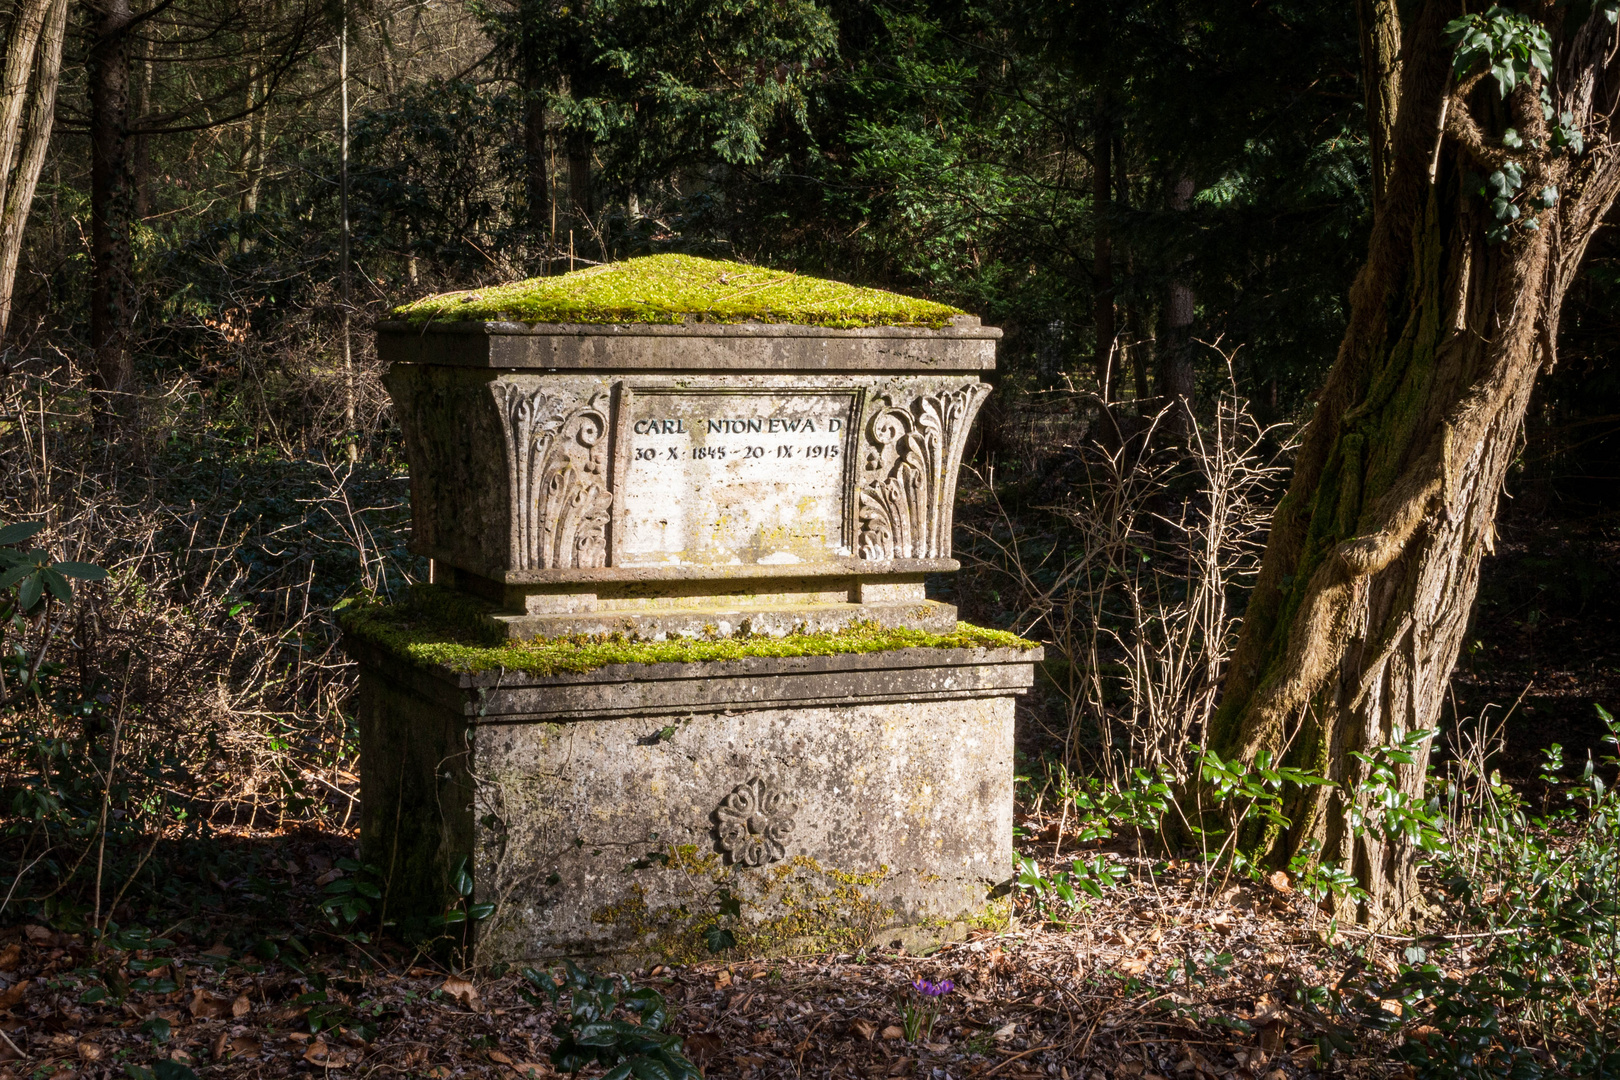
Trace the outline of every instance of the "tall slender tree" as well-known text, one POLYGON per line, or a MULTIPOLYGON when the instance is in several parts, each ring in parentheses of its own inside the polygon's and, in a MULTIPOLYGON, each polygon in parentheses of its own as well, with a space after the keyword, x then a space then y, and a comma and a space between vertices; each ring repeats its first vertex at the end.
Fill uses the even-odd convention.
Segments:
POLYGON ((11 314, 11 301, 24 229, 52 131, 64 38, 67 0, 25 0, 14 9, 5 45, 5 60, 0 85, 0 344, 5 341, 11 314))
MULTIPOLYGON (((1365 767, 1354 755, 1435 726, 1477 589, 1481 558, 1492 549, 1496 508, 1537 373, 1554 363, 1560 306, 1590 241, 1620 190, 1620 146, 1610 133, 1620 90, 1615 3, 1536 3, 1468 15, 1459 0, 1426 0, 1410 5, 1362 0, 1360 28, 1377 206, 1367 260, 1353 287, 1348 327, 1303 439, 1290 485, 1279 507, 1209 741, 1219 752, 1251 759, 1262 749, 1326 773, 1339 786, 1302 792, 1291 803, 1291 828, 1251 839, 1275 861, 1310 850, 1351 869, 1371 896, 1354 913, 1367 922, 1399 918, 1415 898, 1414 851, 1383 828, 1351 828, 1357 808, 1379 818, 1365 767)), ((1397 772, 1399 793, 1421 799, 1427 745, 1397 772)))
POLYGON ((91 151, 91 340, 97 382, 112 400, 101 412, 104 434, 114 435, 136 382, 129 342, 136 297, 132 240, 137 199, 133 168, 135 146, 141 137, 201 131, 234 123, 267 107, 285 77, 308 57, 325 16, 313 0, 288 5, 269 0, 158 0, 138 7, 130 0, 85 0, 87 110, 74 126, 88 133, 91 151), (145 63, 170 71, 188 69, 190 93, 158 103, 145 102, 152 112, 131 116, 131 51, 138 46, 145 63))

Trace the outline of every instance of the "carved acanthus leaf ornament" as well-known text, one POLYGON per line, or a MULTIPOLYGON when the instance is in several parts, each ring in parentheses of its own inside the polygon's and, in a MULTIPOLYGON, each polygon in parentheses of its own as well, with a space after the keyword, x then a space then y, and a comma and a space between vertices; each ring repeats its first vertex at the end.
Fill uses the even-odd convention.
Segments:
POLYGON ((511 559, 513 569, 596 568, 606 565, 608 528, 614 497, 606 482, 610 395, 604 391, 583 402, 566 393, 549 393, 499 381, 491 384, 504 435, 512 506, 511 559))
POLYGON ((887 406, 873 413, 864 432, 865 450, 859 494, 858 555, 864 559, 918 559, 950 557, 956 482, 968 430, 990 387, 978 381, 898 403, 886 396, 887 406))

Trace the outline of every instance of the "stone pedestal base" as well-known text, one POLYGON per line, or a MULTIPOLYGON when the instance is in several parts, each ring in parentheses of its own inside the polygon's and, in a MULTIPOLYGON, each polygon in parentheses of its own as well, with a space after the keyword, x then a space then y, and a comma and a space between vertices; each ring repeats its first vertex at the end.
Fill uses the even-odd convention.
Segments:
POLYGON ((439 915, 454 901, 449 879, 463 859, 474 875, 474 904, 494 904, 493 913, 476 924, 479 962, 603 954, 696 958, 728 934, 744 954, 823 948, 855 948, 890 938, 951 937, 999 914, 988 895, 1012 875, 1013 706, 1032 681, 1037 652, 1008 649, 909 649, 825 657, 759 658, 709 663, 620 665, 578 675, 455 674, 412 667, 362 642, 350 643, 362 666, 363 853, 387 877, 389 918, 439 915))

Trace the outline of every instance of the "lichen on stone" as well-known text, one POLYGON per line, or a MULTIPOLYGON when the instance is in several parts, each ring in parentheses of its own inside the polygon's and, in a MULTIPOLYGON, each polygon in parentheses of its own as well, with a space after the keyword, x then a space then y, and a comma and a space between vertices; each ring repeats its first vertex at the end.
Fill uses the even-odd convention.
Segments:
POLYGON ((662 254, 607 264, 556 276, 536 278, 490 287, 439 294, 397 307, 391 314, 409 322, 509 321, 536 324, 678 324, 686 322, 797 324, 843 329, 884 326, 942 328, 964 312, 956 308, 879 289, 860 287, 784 271, 676 254, 662 254))
POLYGON ((591 671, 615 664, 685 663, 736 660, 752 657, 824 656, 881 652, 906 648, 1035 649, 1038 644, 1012 634, 961 623, 949 634, 860 623, 836 632, 790 634, 782 637, 741 635, 645 642, 626 635, 583 635, 515 641, 505 639, 482 617, 489 607, 442 586, 415 586, 401 603, 355 603, 338 612, 345 634, 371 643, 422 668, 443 668, 462 675, 504 670, 540 676, 591 671))
POLYGON ((671 879, 675 891, 667 903, 651 907, 645 887, 634 883, 621 901, 592 912, 592 921, 622 935, 627 951, 647 953, 674 963, 697 963, 712 956, 705 933, 713 928, 730 930, 735 942, 726 954, 732 961, 784 955, 860 950, 881 928, 894 925, 898 913, 875 895, 892 873, 886 865, 863 873, 826 866, 812 857, 797 855, 764 871, 742 872, 698 853, 694 845, 672 845, 667 856, 669 866, 683 871, 671 879), (738 902, 737 917, 724 917, 716 905, 722 894, 738 902))

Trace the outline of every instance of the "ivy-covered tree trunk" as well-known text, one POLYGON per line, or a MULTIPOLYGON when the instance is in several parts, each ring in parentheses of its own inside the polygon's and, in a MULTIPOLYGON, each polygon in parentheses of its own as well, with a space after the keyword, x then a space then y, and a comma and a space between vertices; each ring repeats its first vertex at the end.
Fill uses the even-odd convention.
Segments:
MULTIPOLYGON (((1443 696, 1476 594, 1481 557, 1492 549, 1494 516, 1537 373, 1553 362, 1560 304, 1588 243, 1620 188, 1620 157, 1608 133, 1620 83, 1612 0, 1568 21, 1564 6, 1466 16, 1456 0, 1403 5, 1361 0, 1361 27, 1375 177, 1375 217, 1368 259, 1352 289, 1349 326, 1305 434, 1287 494, 1280 504, 1209 741, 1217 753, 1252 760, 1262 749, 1335 780, 1338 786, 1295 792, 1287 809, 1291 829, 1249 839, 1276 865, 1320 844, 1320 858, 1350 870, 1370 896, 1353 914, 1374 923, 1400 919, 1415 899, 1415 851, 1350 827, 1353 806, 1369 797, 1365 765, 1353 756, 1438 724, 1443 696)), ((1415 763, 1396 770, 1399 789, 1421 798, 1428 744, 1415 763)))

